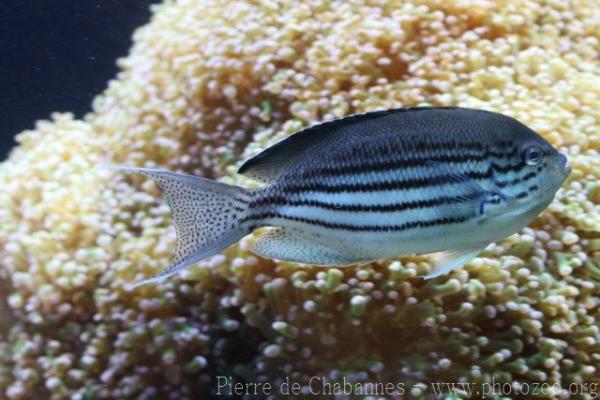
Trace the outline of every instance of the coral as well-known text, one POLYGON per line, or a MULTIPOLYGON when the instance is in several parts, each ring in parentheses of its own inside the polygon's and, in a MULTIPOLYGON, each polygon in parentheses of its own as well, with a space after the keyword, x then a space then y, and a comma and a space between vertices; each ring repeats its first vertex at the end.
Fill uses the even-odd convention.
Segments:
MULTIPOLYGON (((509 398, 536 387, 538 399, 595 398, 600 390, 600 21, 597 1, 468 1, 454 0, 373 1, 178 0, 155 6, 152 21, 135 32, 132 51, 118 63, 122 71, 94 101, 93 111, 80 121, 61 113, 18 136, 19 145, 0 167, 0 272, 4 281, 0 288, 0 394, 7 399, 186 398, 215 395, 217 375, 231 376, 234 382, 298 383, 303 396, 347 382, 367 399, 370 382, 405 384, 387 398, 433 398, 431 382, 473 383, 477 389, 508 382, 509 398), (127 284, 155 273, 167 264, 175 242, 169 212, 154 184, 138 176, 120 176, 100 167, 108 163, 166 167, 246 185, 257 184, 235 174, 241 161, 307 124, 353 112, 425 104, 486 108, 515 116, 567 153, 574 171, 551 205, 530 227, 492 246, 463 269, 427 283, 417 277, 430 271, 428 257, 408 257, 344 269, 327 269, 274 262, 253 256, 247 249, 260 233, 245 238, 241 243, 162 284, 126 291, 127 284)), ((454 397, 482 397, 464 387, 454 397)))

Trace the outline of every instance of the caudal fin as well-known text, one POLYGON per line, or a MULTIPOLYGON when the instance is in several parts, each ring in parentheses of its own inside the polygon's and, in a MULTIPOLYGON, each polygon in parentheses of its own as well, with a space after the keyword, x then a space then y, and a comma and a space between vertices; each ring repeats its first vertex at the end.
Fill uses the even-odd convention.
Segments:
POLYGON ((171 210, 177 237, 175 252, 170 266, 155 276, 132 285, 131 289, 148 283, 159 282, 195 263, 222 251, 239 240, 250 232, 239 223, 248 206, 249 196, 249 191, 243 188, 225 184, 201 177, 175 173, 164 170, 144 168, 117 167, 119 171, 138 173, 145 175, 153 179, 165 193, 171 210))

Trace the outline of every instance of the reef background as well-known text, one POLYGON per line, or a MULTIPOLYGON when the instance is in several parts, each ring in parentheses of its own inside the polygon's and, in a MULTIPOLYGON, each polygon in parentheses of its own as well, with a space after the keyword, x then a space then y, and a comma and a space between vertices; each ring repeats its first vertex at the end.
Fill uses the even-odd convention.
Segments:
POLYGON ((429 382, 511 382, 515 394, 522 383, 549 382, 556 390, 537 394, 537 398, 593 398, 589 385, 600 384, 600 3, 596 1, 306 1, 178 0, 154 6, 151 23, 136 30, 131 54, 119 61, 120 73, 93 102, 93 111, 80 120, 69 114, 56 114, 17 136, 18 146, 0 167, 0 312, 0 395, 8 399, 205 398, 215 389, 216 375, 231 375, 239 382, 280 382, 287 377, 306 386, 312 375, 355 382, 404 382, 408 389, 403 398, 430 399, 429 382), (467 267, 430 282, 418 279, 430 269, 427 257, 408 257, 356 268, 321 269, 259 259, 246 250, 258 234, 162 284, 126 291, 127 284, 154 274, 168 264, 175 238, 168 210, 155 185, 140 176, 118 176, 101 167, 108 163, 167 168, 245 185, 255 184, 235 174, 236 166, 269 145, 308 124, 354 112, 415 105, 456 105, 496 110, 518 118, 567 153, 574 171, 552 204, 529 228, 491 247, 467 267), (583 389, 570 396, 570 383, 583 389))

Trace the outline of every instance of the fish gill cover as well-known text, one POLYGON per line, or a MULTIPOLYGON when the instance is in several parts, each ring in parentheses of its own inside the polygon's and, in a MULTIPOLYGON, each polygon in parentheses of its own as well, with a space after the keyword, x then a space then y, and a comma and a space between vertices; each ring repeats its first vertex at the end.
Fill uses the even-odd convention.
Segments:
POLYGON ((179 0, 154 6, 152 22, 136 31, 130 55, 119 61, 121 72, 94 101, 93 111, 80 121, 61 113, 18 135, 18 146, 0 167, 0 269, 1 273, 0 396, 8 399, 199 398, 215 394, 217 376, 231 377, 235 382, 297 382, 311 392, 311 376, 332 382, 404 382, 404 398, 432 398, 430 382, 508 383, 516 388, 547 382, 552 387, 537 394, 538 398, 593 398, 600 374, 600 14, 597 1, 305 1, 179 0), (431 270, 426 257, 409 257, 345 269, 311 268, 257 258, 247 250, 258 234, 164 283, 127 292, 126 284, 151 276, 168 264, 175 240, 168 206, 161 201, 157 186, 139 176, 120 176, 98 167, 104 163, 167 168, 245 185, 253 184, 234 172, 242 161, 305 125, 355 112, 423 104, 464 106, 498 111, 518 118, 567 153, 574 171, 551 205, 530 227, 492 246, 465 268, 429 282, 417 278, 431 270), (570 394, 573 383, 582 390, 570 394))

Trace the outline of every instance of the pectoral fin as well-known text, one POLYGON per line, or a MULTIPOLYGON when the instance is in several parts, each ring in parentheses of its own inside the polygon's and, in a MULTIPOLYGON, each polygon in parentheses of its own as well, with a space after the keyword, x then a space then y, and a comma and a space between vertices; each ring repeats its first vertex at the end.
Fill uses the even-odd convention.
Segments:
POLYGON ((458 213, 462 215, 472 215, 477 217, 480 223, 493 215, 497 215, 506 211, 507 207, 507 198, 503 193, 485 190, 478 181, 457 170, 451 165, 437 161, 426 161, 427 165, 437 170, 451 182, 458 183, 445 189, 445 193, 450 197, 460 199, 460 201, 450 204, 447 209, 458 213))
POLYGON ((446 274, 455 269, 461 267, 479 254, 487 245, 479 246, 461 249, 450 250, 437 253, 435 253, 435 268, 423 278, 427 280, 446 274))
POLYGON ((344 251, 315 237, 291 229, 281 228, 275 228, 257 241, 252 248, 251 251, 263 257, 296 262, 307 264, 322 265, 333 265, 338 266, 354 264, 360 262, 352 258, 344 251))

